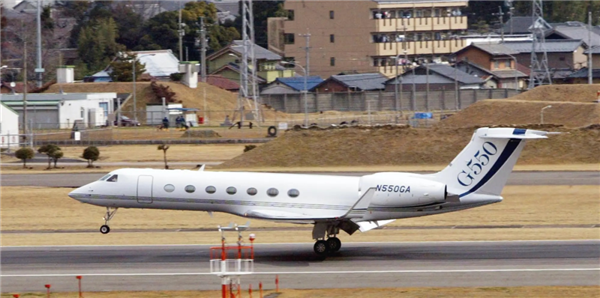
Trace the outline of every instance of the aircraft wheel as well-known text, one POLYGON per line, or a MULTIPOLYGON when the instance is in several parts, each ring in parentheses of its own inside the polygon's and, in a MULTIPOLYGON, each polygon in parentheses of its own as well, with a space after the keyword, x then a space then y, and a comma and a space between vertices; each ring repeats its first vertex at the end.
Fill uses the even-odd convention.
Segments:
POLYGON ((314 250, 317 255, 322 256, 326 255, 328 252, 329 251, 328 246, 326 241, 322 240, 318 240, 315 244, 314 246, 314 250))
POLYGON ((102 225, 100 228, 100 232, 103 234, 108 234, 110 231, 110 229, 108 225, 102 225))
POLYGON ((332 237, 327 239, 326 243, 330 252, 336 252, 340 250, 341 246, 341 241, 336 237, 332 237))

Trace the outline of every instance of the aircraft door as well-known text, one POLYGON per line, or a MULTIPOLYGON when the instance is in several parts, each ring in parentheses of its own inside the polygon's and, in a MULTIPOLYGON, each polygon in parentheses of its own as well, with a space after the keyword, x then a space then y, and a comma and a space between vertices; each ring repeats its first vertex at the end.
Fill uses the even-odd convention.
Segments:
POLYGON ((138 203, 140 203, 149 204, 153 202, 153 195, 152 191, 153 181, 153 176, 144 175, 140 175, 138 178, 137 189, 137 199, 138 203))

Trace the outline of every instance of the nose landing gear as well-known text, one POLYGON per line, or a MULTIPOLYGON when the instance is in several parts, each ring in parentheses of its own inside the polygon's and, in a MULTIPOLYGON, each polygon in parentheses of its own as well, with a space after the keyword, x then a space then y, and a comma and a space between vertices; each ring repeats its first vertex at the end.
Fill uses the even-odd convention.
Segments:
POLYGON ((100 227, 100 232, 103 234, 107 234, 110 232, 110 228, 108 225, 109 222, 115 214, 117 212, 118 208, 106 207, 107 210, 105 215, 103 218, 105 222, 105 224, 100 227))

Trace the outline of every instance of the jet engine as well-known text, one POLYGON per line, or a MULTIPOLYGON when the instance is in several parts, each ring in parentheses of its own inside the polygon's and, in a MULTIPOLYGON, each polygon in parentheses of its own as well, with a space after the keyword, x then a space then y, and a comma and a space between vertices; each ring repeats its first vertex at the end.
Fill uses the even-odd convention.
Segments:
POLYGON ((414 177, 417 175, 406 174, 384 173, 363 176, 360 182, 361 192, 365 192, 370 188, 375 188, 376 192, 369 207, 377 208, 378 207, 390 208, 407 207, 415 207, 431 205, 445 202, 448 196, 446 184, 419 177, 414 177))

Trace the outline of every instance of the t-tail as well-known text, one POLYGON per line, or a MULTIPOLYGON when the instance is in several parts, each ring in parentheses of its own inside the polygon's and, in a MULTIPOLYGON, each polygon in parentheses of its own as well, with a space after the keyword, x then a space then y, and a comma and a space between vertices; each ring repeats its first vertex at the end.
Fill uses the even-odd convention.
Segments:
POLYGON ((446 184, 448 193, 459 196, 461 201, 466 200, 473 194, 501 200, 500 194, 525 144, 526 140, 547 138, 548 132, 528 129, 508 128, 480 128, 475 131, 470 142, 454 159, 446 168, 432 176, 435 180, 446 184))

